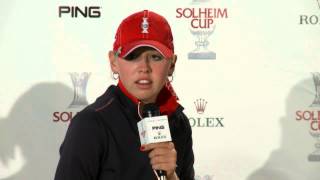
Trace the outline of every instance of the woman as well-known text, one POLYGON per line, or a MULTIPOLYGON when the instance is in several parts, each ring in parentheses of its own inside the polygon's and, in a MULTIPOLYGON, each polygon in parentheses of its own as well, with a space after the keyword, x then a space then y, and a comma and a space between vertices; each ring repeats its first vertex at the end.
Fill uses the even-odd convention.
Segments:
POLYGON ((185 180, 194 179, 193 157, 191 129, 188 119, 182 112, 183 108, 177 102, 177 98, 168 79, 173 73, 177 57, 174 53, 173 39, 170 26, 165 18, 151 11, 146 10, 132 14, 122 21, 117 31, 113 48, 109 53, 110 65, 115 79, 119 79, 117 86, 110 86, 105 93, 89 106, 75 116, 70 125, 60 151, 61 156, 56 173, 55 180, 97 180, 130 179, 149 180, 158 178, 155 170, 164 170, 168 180, 174 180, 178 179, 185 180), (137 122, 141 120, 140 111, 146 103, 156 103, 160 108, 161 114, 168 116, 172 142, 154 143, 140 146, 137 122))

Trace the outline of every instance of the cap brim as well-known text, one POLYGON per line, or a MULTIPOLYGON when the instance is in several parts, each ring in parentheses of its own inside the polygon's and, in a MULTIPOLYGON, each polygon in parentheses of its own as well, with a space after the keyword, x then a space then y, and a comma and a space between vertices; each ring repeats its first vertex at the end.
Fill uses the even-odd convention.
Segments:
POLYGON ((167 47, 161 43, 157 41, 149 40, 140 40, 128 44, 123 47, 122 48, 120 55, 121 57, 125 57, 135 50, 136 49, 140 47, 149 47, 153 48, 163 55, 166 59, 173 57, 173 51, 171 50, 167 47))

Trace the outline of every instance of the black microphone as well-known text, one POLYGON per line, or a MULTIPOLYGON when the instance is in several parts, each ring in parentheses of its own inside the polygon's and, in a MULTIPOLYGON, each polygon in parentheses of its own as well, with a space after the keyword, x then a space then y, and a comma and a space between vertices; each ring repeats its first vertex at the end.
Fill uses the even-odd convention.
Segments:
MULTIPOLYGON (((160 116, 160 110, 158 106, 154 103, 148 103, 150 104, 145 104, 142 109, 142 114, 143 118, 148 117, 160 116)), ((165 180, 166 178, 166 172, 162 170, 156 170, 157 174, 160 178, 160 180, 165 180)))
POLYGON ((142 112, 142 114, 143 118, 148 117, 160 116, 160 110, 158 106, 154 103, 151 103, 143 105, 142 112))

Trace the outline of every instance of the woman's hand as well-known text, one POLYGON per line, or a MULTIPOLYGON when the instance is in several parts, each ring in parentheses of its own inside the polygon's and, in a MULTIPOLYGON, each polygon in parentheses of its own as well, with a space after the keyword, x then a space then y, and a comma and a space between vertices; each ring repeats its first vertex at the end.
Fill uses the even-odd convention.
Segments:
POLYGON ((154 143, 148 144, 141 146, 141 151, 147 152, 149 151, 150 164, 151 163, 153 169, 166 171, 168 180, 174 180, 178 179, 175 170, 177 166, 176 164, 177 158, 177 153, 175 149, 174 144, 171 142, 163 142, 161 143, 154 143))

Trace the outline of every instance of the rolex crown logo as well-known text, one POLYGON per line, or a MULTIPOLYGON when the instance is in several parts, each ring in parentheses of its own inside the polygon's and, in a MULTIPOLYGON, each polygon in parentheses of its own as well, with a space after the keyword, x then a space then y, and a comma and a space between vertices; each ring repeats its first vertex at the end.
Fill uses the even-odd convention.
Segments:
POLYGON ((206 107, 207 101, 204 101, 206 100, 199 98, 201 99, 197 99, 194 103, 197 111, 197 113, 202 114, 204 113, 206 107))

